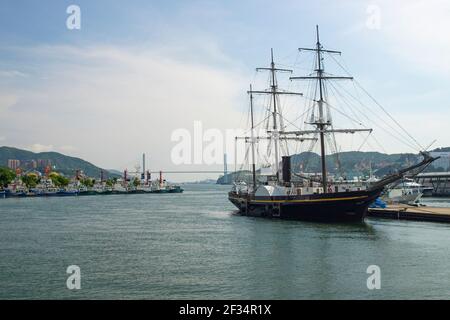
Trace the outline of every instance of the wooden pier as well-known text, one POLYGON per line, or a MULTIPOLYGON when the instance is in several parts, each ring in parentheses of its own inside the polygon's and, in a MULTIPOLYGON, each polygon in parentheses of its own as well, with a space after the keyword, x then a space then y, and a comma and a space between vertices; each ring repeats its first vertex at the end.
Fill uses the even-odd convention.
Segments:
POLYGON ((380 208, 369 208, 367 216, 369 217, 384 218, 388 219, 405 220, 423 221, 434 222, 445 222, 450 223, 450 208, 434 207, 423 206, 417 207, 418 206, 398 205, 390 205, 384 209, 380 208))

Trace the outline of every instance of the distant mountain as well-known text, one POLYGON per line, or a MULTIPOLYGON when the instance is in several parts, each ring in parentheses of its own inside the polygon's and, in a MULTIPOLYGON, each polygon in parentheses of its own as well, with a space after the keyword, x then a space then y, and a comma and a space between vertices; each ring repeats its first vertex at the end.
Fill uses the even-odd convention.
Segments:
MULTIPOLYGON (((417 163, 422 158, 416 154, 407 153, 399 154, 387 154, 376 152, 366 152, 352 151, 350 152, 344 152, 340 153, 338 158, 334 155, 327 155, 326 160, 327 168, 330 173, 341 175, 341 173, 348 178, 364 175, 368 176, 371 170, 374 175, 381 177, 394 172, 401 168, 417 163), (341 171, 338 170, 338 162, 340 165, 341 171)), ((321 163, 319 154, 311 152, 305 152, 291 156, 291 166, 293 171, 297 172, 301 171, 311 173, 316 173, 321 171, 321 163)), ((231 184, 235 179, 236 174, 240 176, 239 181, 245 176, 244 180, 251 178, 251 173, 247 171, 246 172, 230 173, 225 176, 220 177, 217 181, 218 184, 231 184)), ((426 171, 443 171, 437 164, 434 167, 433 164, 428 167, 426 171)), ((450 147, 432 150, 436 152, 450 152, 450 147)))
POLYGON ((234 183, 232 182, 237 180, 249 182, 252 180, 252 175, 251 171, 244 170, 242 171, 232 172, 226 175, 219 177, 216 183, 219 184, 224 185, 228 185, 234 183))
POLYGON ((432 151, 437 152, 450 152, 450 147, 444 147, 442 148, 438 148, 432 151))
MULTIPOLYGON (((46 165, 50 164, 53 170, 57 171, 69 176, 74 175, 77 170, 82 170, 87 175, 93 177, 100 177, 100 173, 102 169, 82 159, 68 156, 55 152, 46 152, 36 153, 11 147, 2 146, 4 147, 0 147, 0 166, 8 166, 8 159, 19 160, 21 164, 21 167, 25 167, 27 169, 31 169, 36 165, 36 170, 43 171, 46 165)), ((117 174, 109 172, 103 168, 105 175, 113 177, 117 176, 117 174)))
MULTIPOLYGON (((326 162, 328 171, 333 174, 340 174, 341 172, 349 177, 369 174, 370 170, 378 176, 383 176, 400 168, 417 162, 420 158, 415 154, 385 154, 377 152, 366 152, 353 151, 340 153, 338 157, 335 155, 326 155, 326 162), (338 170, 340 166, 341 171, 338 170)), ((295 171, 314 172, 321 172, 321 166, 320 155, 310 152, 305 152, 298 154, 292 156, 292 167, 295 171)))
POLYGON ((216 180, 212 179, 207 179, 198 181, 190 182, 184 182, 180 184, 216 184, 217 182, 216 180))
POLYGON ((124 173, 120 171, 115 169, 107 169, 107 170, 110 174, 118 176, 122 176, 123 174, 124 173))

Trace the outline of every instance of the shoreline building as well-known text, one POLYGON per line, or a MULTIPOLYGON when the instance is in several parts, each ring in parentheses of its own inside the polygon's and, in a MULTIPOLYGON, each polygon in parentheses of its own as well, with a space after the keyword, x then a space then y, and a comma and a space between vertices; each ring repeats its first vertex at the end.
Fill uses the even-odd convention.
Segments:
POLYGON ((434 162, 432 165, 435 169, 441 168, 445 171, 450 171, 450 152, 445 152, 433 151, 435 152, 430 152, 430 155, 433 157, 441 157, 435 161, 434 162))
POLYGON ((9 169, 15 170, 19 169, 21 164, 20 160, 14 159, 8 159, 7 165, 9 169))

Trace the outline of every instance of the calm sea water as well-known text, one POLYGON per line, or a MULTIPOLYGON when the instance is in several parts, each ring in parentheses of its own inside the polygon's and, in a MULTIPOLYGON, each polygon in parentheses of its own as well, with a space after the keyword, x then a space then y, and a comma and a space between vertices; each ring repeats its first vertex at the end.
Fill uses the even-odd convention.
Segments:
MULTIPOLYGON (((228 186, 188 185, 184 194, 20 199, 0 199, 0 298, 5 299, 210 299, 376 299, 450 298, 450 224, 370 220, 357 225, 336 224, 332 225, 312 223, 269 220, 236 216, 226 197, 228 186), (66 286, 66 269, 70 264, 81 267, 81 290, 68 290, 66 286), (366 284, 368 276, 366 270, 369 265, 378 265, 381 269, 381 290, 368 290, 366 284)), ((430 201, 449 206, 450 202, 440 199, 430 201)))

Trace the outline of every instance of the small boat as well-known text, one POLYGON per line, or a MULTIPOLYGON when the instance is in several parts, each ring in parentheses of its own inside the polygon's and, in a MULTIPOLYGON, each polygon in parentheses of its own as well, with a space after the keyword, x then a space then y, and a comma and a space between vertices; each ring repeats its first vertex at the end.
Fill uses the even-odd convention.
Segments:
POLYGON ((46 197, 61 197, 72 196, 76 196, 80 193, 79 192, 78 190, 71 190, 52 188, 47 188, 36 194, 39 196, 46 197))
POLYGON ((434 188, 432 187, 422 186, 422 197, 432 197, 434 192, 434 188))
POLYGON ((146 193, 181 193, 184 191, 180 186, 170 185, 163 185, 165 186, 150 188, 152 189, 147 189, 146 193))
POLYGON ((184 190, 179 186, 171 186, 169 189, 169 193, 182 193, 184 190))
POLYGON ((23 191, 19 191, 15 192, 8 192, 6 193, 6 197, 26 197, 27 195, 27 193, 23 191))
POLYGON ((79 195, 79 191, 77 190, 70 190, 60 189, 62 190, 58 190, 56 195, 61 197, 72 196, 77 196, 79 195))
POLYGON ((414 180, 405 178, 402 181, 386 191, 382 199, 389 204, 395 203, 410 204, 417 204, 420 200, 423 194, 423 188, 421 184, 414 182, 414 180))
POLYGON ((95 190, 90 190, 84 189, 79 191, 79 195, 82 196, 98 195, 102 194, 95 190))
POLYGON ((27 193, 25 189, 21 188, 17 188, 9 189, 9 188, 4 190, 6 199, 7 198, 12 197, 14 198, 25 197, 27 196, 27 193))

